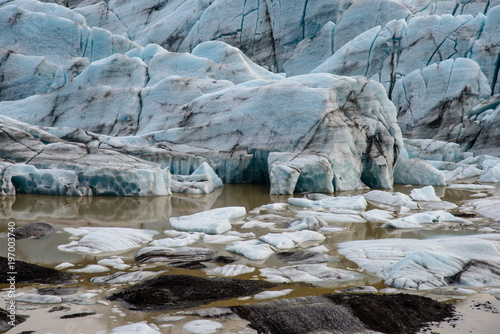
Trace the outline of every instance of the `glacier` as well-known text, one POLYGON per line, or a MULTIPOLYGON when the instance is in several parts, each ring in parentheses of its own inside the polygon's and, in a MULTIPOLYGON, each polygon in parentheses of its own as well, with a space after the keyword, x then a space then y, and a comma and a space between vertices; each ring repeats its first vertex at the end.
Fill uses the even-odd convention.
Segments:
MULTIPOLYGON (((485 154, 500 155, 498 137, 500 40, 498 36, 500 1, 421 1, 395 0, 280 3, 272 0, 201 1, 183 0, 161 3, 133 1, 96 1, 48 3, 32 0, 4 0, 0 4, 0 97, 0 115, 31 125, 31 134, 44 131, 71 145, 80 144, 145 160, 145 164, 161 168, 153 176, 125 174, 128 179, 154 178, 146 185, 140 184, 141 192, 130 188, 97 190, 87 183, 100 183, 101 171, 85 180, 66 167, 31 164, 9 168, 17 174, 37 175, 14 184, 1 180, 2 193, 25 192, 82 196, 97 195, 142 196, 168 195, 172 192, 209 193, 224 183, 270 183, 272 194, 291 194, 295 192, 331 192, 365 188, 391 188, 394 183, 440 186, 474 176, 485 182, 499 182, 498 166, 478 167, 472 163, 457 165, 435 164, 436 160, 457 163, 470 156, 485 154), (203 176, 192 175, 202 164, 204 169, 203 176), (40 181, 44 186, 29 186, 40 181), (443 151, 436 151, 441 142, 443 151)), ((12 162, 2 155, 1 170, 12 162)))
MULTIPOLYGON (((50 221, 56 230, 49 241, 22 240, 20 251, 40 258, 30 243, 59 254, 52 267, 81 274, 94 288, 67 298, 25 293, 24 302, 66 302, 82 305, 106 305, 117 321, 116 326, 124 325, 130 313, 104 300, 111 284, 130 285, 163 273, 190 272, 197 276, 235 277, 295 285, 294 296, 317 286, 335 288, 337 292, 409 292, 395 289, 414 289, 433 298, 472 300, 469 294, 494 294, 500 284, 500 199, 498 189, 500 177, 500 0, 345 0, 327 1, 231 0, 0 0, 0 214, 5 221, 50 221), (227 186, 252 183, 264 186, 227 186)), ((164 327, 196 333, 226 329, 249 331, 228 318, 217 322, 201 318, 227 315, 223 309, 195 310, 175 317, 164 316, 115 328, 112 332, 159 332, 164 327)), ((293 290, 281 288, 254 295, 254 303, 266 298, 281 298, 293 290)))

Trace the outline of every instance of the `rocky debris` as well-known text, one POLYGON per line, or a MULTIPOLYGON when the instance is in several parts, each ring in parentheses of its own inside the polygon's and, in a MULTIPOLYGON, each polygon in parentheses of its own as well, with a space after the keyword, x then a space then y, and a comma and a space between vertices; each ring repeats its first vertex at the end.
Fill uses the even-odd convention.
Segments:
POLYGON ((211 262, 213 262, 223 264, 230 264, 235 262, 239 260, 240 258, 228 256, 217 256, 213 258, 212 258, 211 262))
POLYGON ((78 291, 78 287, 51 287, 47 288, 41 288, 37 290, 37 293, 41 295, 59 295, 57 296, 64 295, 69 295, 76 294, 78 291))
POLYGON ((112 301, 122 301, 128 309, 149 311, 158 310, 182 309, 206 304, 218 300, 222 300, 255 294, 261 291, 276 286, 267 282, 239 280, 222 278, 206 278, 184 275, 165 275, 148 280, 141 283, 114 293, 107 298, 112 301))
POLYGON ((309 264, 318 263, 335 262, 339 262, 340 260, 334 256, 327 254, 319 252, 303 251, 290 251, 288 252, 280 252, 276 253, 277 258, 284 262, 292 264, 309 264))
POLYGON ((142 263, 164 262, 175 263, 180 263, 206 261, 210 261, 217 252, 214 250, 206 248, 192 247, 178 247, 174 248, 158 247, 153 246, 151 247, 146 247, 138 251, 135 257, 135 261, 142 263))
POLYGON ((41 222, 31 223, 25 224, 17 228, 12 232, 15 236, 16 240, 24 239, 28 238, 37 239, 43 238, 51 235, 54 230, 53 226, 47 223, 41 222))
POLYGON ((67 311, 71 309, 70 307, 59 305, 61 306, 55 306, 48 310, 50 311, 47 312, 51 313, 56 312, 67 311))
POLYGON ((60 319, 70 319, 84 317, 96 314, 96 312, 78 312, 80 313, 67 314, 60 317, 60 319))
MULTIPOLYGON (((16 260, 15 265, 16 274, 15 279, 16 283, 33 283, 56 284, 72 284, 77 282, 76 279, 78 275, 56 270, 54 269, 40 266, 22 261, 16 260)), ((0 257, 0 281, 6 282, 9 277, 8 272, 10 272, 8 265, 8 259, 5 257, 0 257)))
POLYGON ((439 322, 449 319, 455 315, 453 306, 435 301, 429 298, 409 294, 381 295, 362 293, 364 294, 335 294, 287 299, 283 299, 256 304, 230 307, 232 311, 242 318, 250 322, 249 326, 261 333, 273 334, 278 333, 286 333, 293 334, 333 332, 338 333, 416 333, 431 322, 439 322))

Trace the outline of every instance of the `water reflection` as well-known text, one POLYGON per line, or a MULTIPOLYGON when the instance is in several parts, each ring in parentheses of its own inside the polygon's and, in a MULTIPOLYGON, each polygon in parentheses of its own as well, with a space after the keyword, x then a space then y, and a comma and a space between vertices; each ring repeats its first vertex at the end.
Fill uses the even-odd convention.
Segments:
POLYGON ((138 222, 149 222, 161 220, 170 216, 171 210, 170 197, 133 198, 129 197, 73 197, 51 196, 21 194, 14 196, 10 196, 0 199, 1 206, 0 219, 12 219, 16 221, 44 221, 64 226, 86 225, 91 226, 116 226, 125 226, 134 225, 138 222))
MULTIPOLYGON (((192 214, 214 208, 230 206, 244 206, 248 212, 263 205, 273 203, 286 203, 291 196, 270 195, 268 185, 226 185, 210 194, 202 195, 175 194, 171 196, 144 198, 112 197, 67 197, 32 195, 22 194, 15 196, 0 197, 0 244, 6 244, 7 221, 14 221, 18 227, 29 222, 43 221, 54 225, 57 231, 47 238, 39 240, 26 239, 17 241, 16 254, 17 259, 52 267, 63 262, 71 262, 78 265, 95 264, 100 259, 110 254, 93 255, 63 252, 58 250, 57 245, 70 243, 70 235, 62 230, 66 227, 124 227, 150 229, 160 232, 156 238, 165 238, 163 231, 170 228, 168 221, 170 217, 192 214)), ((381 229, 381 223, 337 223, 332 225, 344 228, 342 232, 325 233, 326 239, 322 244, 330 250, 330 254, 338 257, 342 260, 328 265, 342 269, 357 268, 356 264, 348 261, 337 253, 337 245, 343 241, 394 238, 410 238, 421 239, 441 235, 463 235, 478 232, 467 230, 445 230, 443 226, 434 228, 410 230, 402 229, 381 229)), ((114 327, 126 321, 151 320, 154 314, 130 312, 125 319, 114 322, 107 322, 108 316, 112 316, 111 307, 99 307, 98 312, 104 315, 99 321, 92 319, 95 330, 114 327)), ((476 191, 455 190, 442 187, 435 187, 437 195, 444 200, 460 205, 465 201, 472 200, 476 191)), ((374 275, 365 272, 365 277, 360 281, 342 282, 334 288, 338 289, 352 285, 373 285, 379 289, 385 287, 381 279, 374 275)), ((331 290, 303 285, 293 285, 294 291, 289 297, 333 292, 331 290)), ((258 268, 278 268, 287 264, 274 256, 265 261, 259 262, 243 260, 239 261, 258 268)), ((233 223, 232 231, 253 232, 257 238, 272 231, 267 228, 242 229, 242 223, 233 223)), ((205 276, 205 271, 191 271, 168 268, 169 272, 205 276)), ((93 275, 87 275, 81 282, 82 292, 97 288, 87 281, 93 275)), ((30 315, 41 322, 46 320, 46 310, 34 310, 30 315)), ((221 255, 235 255, 225 251, 225 244, 209 245, 221 255)), ((124 256, 127 263, 133 264, 133 257, 137 249, 116 255, 124 256)), ((276 213, 291 219, 299 208, 293 206, 290 210, 276 213)), ((408 194, 416 187, 396 186, 393 190, 408 194)), ((365 191, 335 193, 334 196, 352 196, 361 194, 365 191)), ((66 322, 61 321, 55 325, 51 323, 52 332, 60 330, 58 326, 65 326, 66 322)), ((249 213, 248 218, 274 212, 263 210, 259 213, 249 213)), ((500 186, 496 190, 488 191, 488 195, 496 194, 500 196, 500 186)), ((282 221, 274 217, 277 227, 284 227, 282 221)), ((196 247, 206 247, 201 240, 192 245, 196 247)), ((252 279, 257 272, 240 277, 252 279)), ((5 255, 5 249, 0 249, 0 255, 5 255)), ((235 300, 220 302, 225 303, 235 303, 235 300)), ((377 207, 369 205, 367 211, 377 207)), ((301 198, 301 193, 293 196, 301 198)))
POLYGON ((209 194, 203 195, 175 194, 171 196, 153 197, 73 197, 20 194, 14 196, 6 196, 0 197, 0 221, 6 221, 11 220, 23 222, 44 221, 62 226, 111 226, 134 227, 141 223, 146 224, 153 222, 168 221, 169 217, 192 214, 213 208, 236 205, 245 207, 248 211, 259 206, 277 201, 286 201, 289 196, 269 196, 269 187, 265 185, 227 185, 209 194))

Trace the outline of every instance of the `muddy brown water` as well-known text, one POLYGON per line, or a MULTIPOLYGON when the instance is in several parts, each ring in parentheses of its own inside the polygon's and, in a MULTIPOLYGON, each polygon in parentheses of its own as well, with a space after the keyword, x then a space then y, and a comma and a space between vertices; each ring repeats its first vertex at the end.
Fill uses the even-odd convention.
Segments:
MULTIPOLYGON (((52 224, 56 231, 48 237, 38 240, 28 239, 16 241, 16 259, 53 268, 63 262, 70 262, 82 267, 115 254, 89 255, 64 252, 58 250, 56 246, 69 243, 69 234, 62 230, 66 227, 124 227, 157 230, 160 234, 155 239, 167 237, 161 232, 170 229, 169 218, 227 206, 244 206, 251 216, 252 210, 262 205, 287 201, 290 196, 269 195, 269 187, 265 185, 226 185, 210 194, 204 195, 175 194, 171 196, 150 198, 96 197, 83 198, 51 196, 23 195, 0 197, 0 245, 7 245, 5 235, 9 222, 15 222, 17 227, 27 223, 42 221, 52 224)), ((17 313, 31 316, 28 320, 7 332, 35 331, 39 333, 92 333, 100 331, 108 332, 114 328, 132 322, 146 321, 158 325, 162 333, 187 333, 181 328, 185 322, 202 318, 193 315, 179 314, 175 312, 142 312, 126 310, 120 303, 109 302, 104 297, 128 284, 96 285, 89 282, 90 278, 101 274, 85 274, 78 284, 79 294, 89 292, 97 294, 95 305, 78 305, 63 303, 69 310, 49 312, 56 304, 41 305, 17 303, 17 313), (96 312, 92 315, 71 319, 60 319, 61 316, 80 312, 96 312), (175 316, 178 318, 165 318, 165 316, 175 316)), ((461 316, 458 321, 431 326, 427 333, 498 333, 500 326, 500 301, 492 295, 481 293, 458 298, 445 289, 418 294, 454 304, 461 316)), ((442 226, 438 228, 403 230, 384 230, 376 223, 334 224, 345 228, 344 232, 326 234, 327 239, 321 243, 330 249, 332 255, 336 255, 336 245, 342 241, 390 238, 413 238, 420 239, 440 235, 464 235, 478 233, 478 229, 489 221, 480 217, 475 219, 478 223, 464 229, 453 226, 442 226)), ((279 285, 273 290, 294 289, 285 298, 333 293, 349 287, 371 285, 380 290, 385 288, 384 282, 374 275, 364 272, 364 279, 320 287, 295 284, 279 285)), ((472 199, 476 192, 452 190, 441 187, 436 189, 436 193, 444 200, 460 205, 472 199)), ((252 333, 243 320, 216 320, 225 324, 222 333, 252 333)), ((158 271, 167 269, 169 274, 182 274, 206 276, 203 270, 174 269, 163 265, 149 264, 140 267, 158 271)), ((250 298, 237 298, 229 300, 215 302, 199 308, 236 305, 259 302, 250 298)), ((36 293, 37 289, 48 286, 41 284, 18 284, 16 293, 36 293)), ((275 256, 264 263, 246 263, 258 267, 276 267, 284 265, 275 256)), ((340 257, 342 262, 329 264, 337 268, 359 270, 355 264, 340 257)), ((5 308, 7 284, 0 284, 1 296, 0 307, 5 308)), ((126 263, 133 264, 134 250, 117 254, 123 256, 126 263)), ((261 279, 256 269, 253 273, 237 276, 241 279, 261 279)), ((413 187, 397 186, 392 190, 409 194, 413 187)), ((358 195, 363 191, 335 193, 335 196, 358 195)), ((497 189, 486 192, 488 196, 500 194, 500 185, 497 189)), ((258 236, 270 231, 257 228, 252 230, 258 236)), ((240 228, 240 224, 233 224, 233 231, 250 232, 240 228)), ((225 244, 212 246, 223 253, 225 244)), ((6 256, 6 247, 1 246, 0 255, 6 256)), ((203 246, 201 241, 191 246, 203 246)))

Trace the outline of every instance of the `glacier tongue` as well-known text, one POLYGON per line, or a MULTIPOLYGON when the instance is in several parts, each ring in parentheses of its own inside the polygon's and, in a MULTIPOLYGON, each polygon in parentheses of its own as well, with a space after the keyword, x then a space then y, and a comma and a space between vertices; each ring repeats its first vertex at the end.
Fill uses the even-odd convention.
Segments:
MULTIPOLYGON (((286 194, 302 191, 327 193, 371 187, 390 188, 394 183, 444 185, 449 181, 478 176, 486 182, 500 179, 497 167, 481 168, 470 165, 437 165, 420 159, 441 157, 457 162, 474 152, 498 154, 496 139, 499 118, 498 76, 499 42, 497 34, 500 9, 496 2, 433 2, 424 7, 422 3, 396 0, 281 3, 275 1, 239 0, 233 2, 182 0, 157 4, 128 1, 65 3, 69 7, 30 0, 1 1, 0 8, 0 77, 0 108, 2 115, 39 126, 63 140, 135 156, 160 165, 165 180, 177 191, 206 193, 214 189, 209 178, 190 175, 205 161, 219 178, 226 183, 261 182, 271 183, 271 193, 286 194), (461 147, 445 144, 444 151, 422 152, 420 143, 409 141, 410 155, 405 151, 399 122, 405 135, 413 138, 454 141, 461 147), (174 176, 172 181, 164 170, 167 166, 174 176), (359 17, 371 18, 353 26, 359 17)), ((65 186, 68 194, 119 193, 93 190, 86 184, 77 185, 71 172, 59 172, 49 193, 60 193, 65 186)), ((38 182, 49 168, 37 164, 37 178, 22 181, 24 191, 44 192, 40 187, 27 186, 29 182, 38 182)), ((13 193, 13 185, 5 184, 3 193, 13 193)), ((135 190, 128 189, 120 193, 135 194, 135 190)))
POLYGON ((60 64, 74 57, 85 57, 92 61, 98 60, 109 56, 115 53, 124 53, 139 45, 121 36, 115 35, 106 30, 97 27, 91 28, 85 24, 85 19, 80 15, 67 9, 61 17, 62 10, 53 11, 52 9, 62 7, 53 5, 50 9, 46 9, 38 2, 37 8, 25 7, 23 3, 29 2, 18 2, 22 7, 8 3, 0 8, 0 29, 2 33, 0 40, 0 46, 28 56, 43 56, 56 64, 60 64), (67 19, 67 14, 72 15, 71 19, 67 19))
POLYGON ((170 187, 166 176, 169 172, 164 170, 158 165, 126 155, 111 151, 88 147, 82 144, 65 142, 54 136, 37 128, 11 120, 5 117, 0 117, 0 136, 3 144, 0 148, 0 154, 2 158, 1 193, 12 195, 18 192, 41 194, 82 196, 97 195, 132 196, 157 196, 170 194, 170 187), (23 129, 33 132, 32 135, 23 129))
MULTIPOLYGON (((83 72, 61 88, 44 95, 35 95, 23 100, 2 103, 4 115, 42 126, 57 127, 78 127, 84 130, 104 135, 137 138, 136 142, 143 146, 150 146, 206 158, 224 182, 269 182, 272 164, 279 161, 298 168, 301 172, 296 184, 281 192, 305 191, 328 192, 361 188, 365 185, 384 188, 392 187, 392 168, 396 154, 404 151, 401 135, 396 122, 396 112, 381 85, 361 77, 350 78, 324 74, 316 74, 286 78, 269 72, 257 66, 236 49, 219 42, 208 42, 198 46, 194 51, 209 58, 166 52, 156 52, 148 66, 138 58, 116 54, 88 65, 83 72), (215 80, 196 78, 207 71, 214 74, 215 80), (171 60, 179 61, 174 67, 171 60), (164 65, 170 71, 162 71, 164 65)), ((113 141, 108 138, 106 148, 121 147, 124 140, 113 141)))

